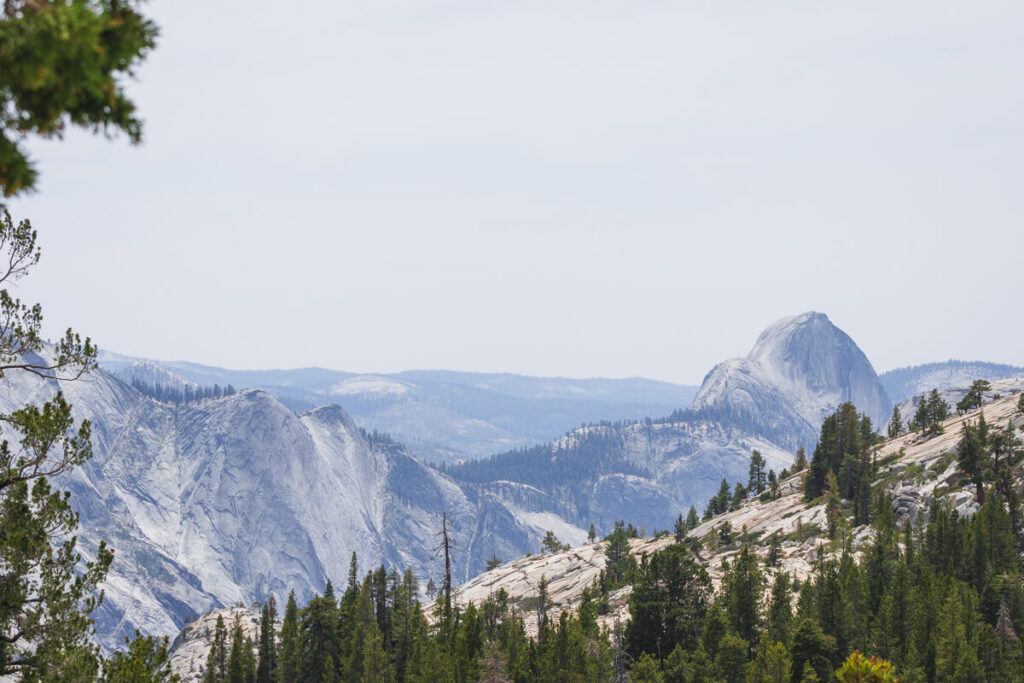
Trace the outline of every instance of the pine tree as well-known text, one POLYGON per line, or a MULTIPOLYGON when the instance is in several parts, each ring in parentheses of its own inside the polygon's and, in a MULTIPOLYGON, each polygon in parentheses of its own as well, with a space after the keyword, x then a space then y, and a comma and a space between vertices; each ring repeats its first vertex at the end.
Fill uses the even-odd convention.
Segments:
POLYGON ((715 664, 721 678, 727 683, 743 683, 745 676, 750 644, 742 638, 731 632, 726 634, 719 642, 718 650, 715 660, 715 664))
POLYGON ((501 565, 502 561, 492 552, 492 557, 486 561, 486 571, 491 571, 501 565))
POLYGON ((756 644, 760 635, 761 619, 761 601, 764 580, 755 554, 751 552, 748 546, 744 546, 729 570, 723 578, 723 599, 727 609, 732 630, 752 647, 756 644))
POLYGON ((786 572, 778 572, 773 583, 767 615, 766 634, 772 642, 789 643, 793 619, 790 595, 791 582, 790 575, 786 572))
POLYGON ((277 648, 275 630, 275 624, 277 616, 275 599, 271 595, 262 607, 259 633, 258 650, 258 663, 256 675, 256 683, 275 683, 277 674, 277 648))
POLYGON ((801 445, 796 452, 794 462, 792 468, 792 473, 795 474, 804 470, 807 466, 807 462, 805 449, 801 445))
POLYGON ((991 390, 991 384, 986 380, 981 379, 973 381, 971 385, 963 399, 957 403, 956 408, 958 415, 962 415, 967 412, 981 407, 983 400, 983 393, 991 390))
POLYGON ((754 449, 751 456, 748 475, 748 482, 747 489, 754 495, 759 495, 764 492, 766 485, 766 461, 758 450, 754 449))
POLYGON ((842 524, 842 513, 838 482, 835 473, 829 469, 826 476, 825 503, 828 537, 834 540, 842 524))
POLYGON ((679 514, 674 524, 674 538, 677 543, 681 543, 684 541, 688 531, 687 525, 681 514, 679 514))
POLYGON ((134 639, 125 638, 125 649, 113 653, 103 664, 103 680, 118 683, 177 683, 178 678, 171 668, 168 652, 168 639, 164 637, 160 639, 149 636, 143 636, 137 629, 134 639))
POLYGON ((387 683, 393 679, 387 656, 383 647, 381 634, 374 621, 368 627, 366 636, 363 643, 361 683, 387 683))
POLYGON ((691 505, 688 512, 686 519, 686 524, 687 530, 692 530, 696 528, 700 523, 697 512, 694 506, 691 505))
POLYGON ((203 681, 207 683, 222 683, 227 681, 228 673, 227 667, 228 659, 227 630, 222 615, 219 614, 215 623, 215 628, 211 646, 207 659, 203 681))
POLYGON ((227 683, 246 683, 246 669, 247 659, 245 651, 249 643, 246 638, 241 626, 240 614, 236 613, 231 635, 231 643, 227 666, 227 683))
POLYGON ((298 610, 295 598, 294 591, 290 591, 287 602, 280 637, 280 647, 278 677, 279 683, 288 683, 299 680, 300 670, 300 652, 298 610))
POLYGON ((766 556, 765 565, 768 567, 776 567, 778 564, 781 557, 781 536, 777 530, 769 539, 769 548, 766 556))
POLYGON ((641 561, 629 600, 630 620, 626 628, 626 640, 630 651, 635 658, 642 652, 648 652, 663 660, 678 644, 688 651, 696 647, 701 634, 711 588, 709 575, 684 545, 673 544, 649 557, 644 557, 641 561))
POLYGON ((754 659, 746 666, 746 683, 769 683, 786 682, 790 680, 792 663, 784 643, 772 641, 766 632, 759 641, 754 659))
POLYGON ((560 551, 563 549, 562 543, 557 538, 552 531, 548 530, 542 540, 541 545, 543 553, 552 553, 560 551))
POLYGON ((810 667, 820 681, 827 681, 831 679, 833 667, 832 662, 836 649, 836 643, 833 637, 825 634, 817 623, 809 619, 804 619, 797 626, 793 636, 793 645, 790 651, 792 663, 792 676, 794 680, 806 680, 805 668, 810 667))
POLYGON ((985 446, 983 440, 986 430, 980 425, 973 425, 966 421, 962 428, 962 436, 957 448, 957 457, 958 467, 970 477, 976 488, 976 498, 979 504, 984 504, 984 483, 986 468, 986 459, 985 446))
POLYGON ((588 543, 594 543, 597 537, 597 533, 595 527, 593 523, 591 523, 588 532, 588 543))
POLYGON ((887 433, 889 438, 892 439, 896 438, 903 434, 904 430, 901 414, 898 405, 893 408, 892 414, 888 424, 887 433))

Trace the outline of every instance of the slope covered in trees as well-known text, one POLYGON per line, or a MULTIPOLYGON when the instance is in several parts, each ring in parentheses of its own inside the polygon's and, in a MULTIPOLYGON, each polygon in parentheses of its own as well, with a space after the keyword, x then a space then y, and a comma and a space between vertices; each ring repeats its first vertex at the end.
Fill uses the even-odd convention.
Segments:
MULTIPOLYGON (((303 608, 290 607, 273 659, 303 680, 502 680, 767 681, 879 680, 924 681, 1012 681, 1024 678, 1024 656, 1018 634, 1024 626, 1024 588, 1020 579, 1024 541, 1020 526, 1021 448, 1017 440, 1024 418, 1017 395, 984 406, 986 434, 976 460, 985 468, 983 505, 978 499, 974 479, 958 462, 966 440, 979 427, 981 410, 948 419, 937 437, 923 431, 869 446, 868 518, 858 520, 858 486, 844 493, 835 472, 835 454, 862 453, 861 416, 844 407, 823 427, 818 451, 831 489, 809 503, 804 496, 810 471, 783 479, 777 493, 749 500, 696 526, 684 520, 676 535, 641 539, 622 525, 606 540, 524 558, 495 568, 460 588, 452 600, 418 601, 415 577, 382 567, 357 580, 354 570, 340 600, 331 587, 303 608), (627 548, 623 574, 611 579, 614 552, 627 548), (836 448, 845 421, 854 446, 836 448)), ((225 637, 214 661, 224 661, 229 681, 233 654, 254 674, 260 658, 240 654, 254 644, 235 649, 225 637)))

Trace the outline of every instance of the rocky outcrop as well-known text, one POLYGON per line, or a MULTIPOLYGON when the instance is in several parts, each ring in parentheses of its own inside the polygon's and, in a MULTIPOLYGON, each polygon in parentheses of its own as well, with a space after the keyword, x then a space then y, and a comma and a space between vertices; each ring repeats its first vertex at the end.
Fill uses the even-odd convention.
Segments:
POLYGON ((80 516, 80 545, 85 559, 91 559, 102 539, 116 551, 105 589, 106 598, 95 616, 100 643, 114 649, 137 629, 149 634, 174 636, 189 617, 226 605, 264 600, 274 594, 281 605, 292 588, 301 601, 324 588, 327 579, 344 577, 354 551, 364 568, 382 564, 411 568, 419 577, 437 576, 434 537, 446 512, 462 551, 456 556, 455 573, 461 581, 482 570, 494 551, 508 557, 535 550, 547 529, 557 529, 562 538, 578 543, 586 534, 547 511, 552 507, 542 494, 510 502, 502 496, 479 496, 410 456, 400 445, 367 437, 339 406, 325 406, 298 416, 265 391, 249 390, 229 397, 168 405, 151 399, 102 371, 75 382, 46 381, 12 374, 0 399, 0 409, 10 411, 30 401, 43 401, 62 389, 78 418, 92 421, 94 458, 57 482, 72 492, 72 504, 80 516))
POLYGON ((821 313, 810 312, 777 321, 763 332, 746 358, 729 360, 719 364, 707 375, 692 405, 694 411, 753 431, 787 448, 813 448, 822 420, 841 403, 852 402, 877 425, 883 425, 891 410, 891 404, 870 362, 849 336, 830 322, 827 316, 821 313))
MULTIPOLYGON (((800 491, 800 474, 781 482, 779 498, 769 501, 749 500, 737 510, 706 520, 688 534, 698 542, 697 559, 706 565, 716 590, 721 584, 723 564, 738 552, 740 544, 719 545, 719 532, 727 522, 737 535, 744 532, 753 540, 752 547, 764 560, 770 539, 777 534, 781 542, 781 559, 777 568, 766 568, 769 580, 778 571, 788 572, 802 582, 812 576, 816 559, 837 549, 823 534, 827 521, 823 505, 807 505, 800 491)), ((980 410, 946 420, 943 434, 928 440, 919 434, 909 434, 887 442, 875 454, 881 465, 875 485, 889 496, 899 524, 909 519, 922 522, 936 499, 965 515, 972 515, 978 508, 972 491, 955 467, 955 453, 963 422, 978 420, 980 410)), ((502 565, 462 585, 456 594, 461 603, 480 602, 502 588, 509 594, 513 604, 530 605, 542 576, 547 580, 554 614, 576 608, 584 587, 590 585, 604 568, 606 543, 598 542, 559 552, 525 557, 502 565)), ((1004 394, 1004 398, 986 404, 982 409, 992 429, 1010 428, 1017 430, 1024 428, 1024 415, 1017 410, 1017 396, 1004 394)), ((628 618, 629 585, 612 595, 611 612, 602 618, 606 627, 628 618)), ((674 542, 673 537, 633 539, 630 546, 634 555, 651 554, 674 542)), ((855 553, 871 542, 874 532, 872 527, 864 526, 852 529, 855 553)), ((525 609, 520 612, 527 622, 529 632, 534 632, 537 617, 525 609)), ((1024 464, 1016 474, 1024 480, 1024 464)))

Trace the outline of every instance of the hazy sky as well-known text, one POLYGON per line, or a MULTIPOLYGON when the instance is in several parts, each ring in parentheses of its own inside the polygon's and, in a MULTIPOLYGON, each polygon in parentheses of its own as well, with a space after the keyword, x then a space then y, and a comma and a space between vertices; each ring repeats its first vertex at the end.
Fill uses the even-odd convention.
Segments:
POLYGON ((71 323, 110 350, 248 369, 316 365, 359 371, 442 368, 583 376, 644 376, 696 384, 716 361, 747 352, 761 329, 777 318, 813 309, 825 312, 860 344, 878 369, 957 357, 1024 364, 1024 229, 1024 2, 676 2, 312 1, 292 3, 155 0, 143 6, 162 26, 162 37, 130 88, 147 123, 142 147, 81 134, 33 147, 42 174, 39 193, 10 205, 17 217, 30 216, 41 233, 45 259, 18 294, 43 303, 51 334, 71 323))

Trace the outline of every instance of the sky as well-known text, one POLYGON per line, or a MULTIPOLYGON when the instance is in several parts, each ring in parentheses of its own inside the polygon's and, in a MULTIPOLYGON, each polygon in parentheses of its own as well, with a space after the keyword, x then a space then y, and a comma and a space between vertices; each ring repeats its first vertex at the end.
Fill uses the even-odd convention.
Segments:
POLYGON ((249 369, 316 366, 364 372, 433 368, 581 377, 642 376, 695 385, 718 360, 747 354, 761 329, 778 318, 810 310, 824 311, 861 346, 878 371, 952 357, 1024 364, 1024 316, 1019 315, 1024 242, 1024 3, 928 1, 835 3, 793 2, 393 0, 236 3, 154 0, 142 6, 161 26, 159 44, 127 87, 146 122, 142 146, 71 131, 62 141, 31 145, 42 176, 35 195, 9 203, 15 218, 30 217, 40 234, 44 260, 18 287, 17 296, 43 304, 50 335, 72 325, 109 350, 140 356, 249 369))

